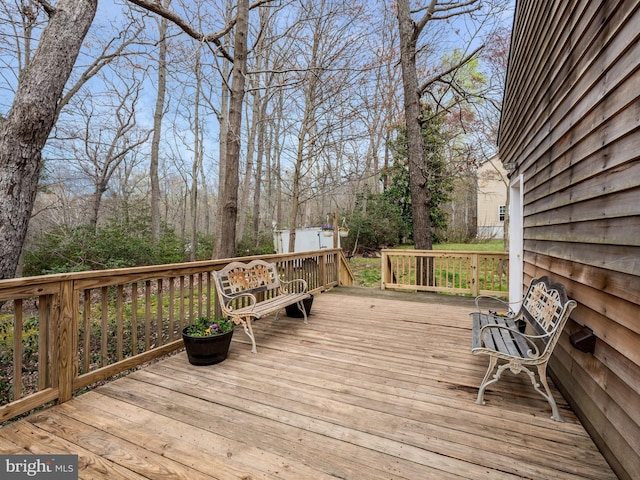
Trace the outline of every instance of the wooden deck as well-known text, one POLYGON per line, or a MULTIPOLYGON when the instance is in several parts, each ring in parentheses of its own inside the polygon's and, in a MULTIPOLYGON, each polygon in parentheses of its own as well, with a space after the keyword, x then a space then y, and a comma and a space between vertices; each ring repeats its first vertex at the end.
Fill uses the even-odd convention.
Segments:
POLYGON ((251 354, 248 338, 242 331, 236 331, 228 360, 210 368, 189 366, 184 351, 73 399, 0 429, 0 453, 79 454, 80 479, 323 479, 336 478, 360 480, 389 479, 612 479, 616 478, 562 397, 553 389, 566 424, 551 421, 549 404, 524 379, 509 374, 486 392, 487 406, 473 403, 488 360, 470 354, 472 304, 466 299, 420 294, 388 294, 379 296, 377 291, 341 288, 316 296, 308 324, 283 316, 275 323, 272 316, 254 323, 259 354, 251 354))

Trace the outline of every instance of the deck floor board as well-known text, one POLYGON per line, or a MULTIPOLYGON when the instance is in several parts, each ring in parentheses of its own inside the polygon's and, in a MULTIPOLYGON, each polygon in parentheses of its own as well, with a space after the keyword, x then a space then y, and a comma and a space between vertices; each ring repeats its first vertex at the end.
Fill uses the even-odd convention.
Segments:
POLYGON ((330 479, 568 479, 616 479, 613 473, 561 395, 552 389, 566 423, 552 422, 547 402, 534 391, 526 377, 509 375, 487 390, 485 407, 474 403, 487 360, 470 354, 472 301, 461 300, 437 302, 439 297, 420 294, 350 295, 340 288, 315 297, 308 325, 286 316, 265 318, 253 324, 259 353, 250 354, 250 342, 241 329, 235 333, 228 360, 215 366, 191 367, 182 351, 73 399, 0 428, 0 450, 4 453, 78 453, 81 479, 330 479))

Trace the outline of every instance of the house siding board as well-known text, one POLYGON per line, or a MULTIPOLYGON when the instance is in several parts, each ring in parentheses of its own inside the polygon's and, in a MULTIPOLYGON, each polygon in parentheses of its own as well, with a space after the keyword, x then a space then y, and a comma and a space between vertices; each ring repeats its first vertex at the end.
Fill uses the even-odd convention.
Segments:
MULTIPOLYGON (((603 41, 597 42, 598 35, 605 27, 597 18, 611 16, 611 12, 617 13, 617 23, 627 23, 633 14, 618 8, 617 2, 582 2, 565 2, 567 8, 562 10, 562 17, 551 15, 544 18, 543 29, 528 33, 533 37, 523 52, 525 59, 513 66, 522 70, 522 79, 513 87, 513 75, 508 76, 504 110, 513 110, 503 114, 503 122, 509 125, 509 131, 525 138, 540 136, 545 141, 539 140, 529 148, 547 147, 556 143, 558 138, 544 138, 553 133, 558 133, 557 123, 566 119, 569 111, 572 117, 585 115, 581 108, 572 108, 573 103, 578 102, 590 89, 583 82, 594 84, 603 73, 604 65, 597 64, 596 75, 587 75, 586 71, 602 55, 603 41), (511 109, 509 102, 511 88, 519 88, 515 99, 527 102, 511 109), (526 118, 517 112, 527 112, 526 118), (584 51, 590 47, 592 51, 588 54, 584 51), (597 30, 584 32, 590 27, 597 30), (535 59, 530 58, 532 53, 536 55, 535 59)), ((532 2, 539 9, 550 12, 557 11, 557 2, 532 2)), ((605 24, 608 32, 607 39, 614 38, 611 33, 621 26, 605 24)), ((509 145, 504 137, 500 141, 508 149, 509 145)), ((617 57, 609 51, 610 62, 617 57)), ((533 152, 526 152, 535 157, 542 156, 533 152)), ((519 144, 522 138, 511 137, 519 144)), ((592 106, 594 102, 586 102, 585 106, 592 106)), ((501 151, 504 161, 507 152, 501 151)), ((570 118, 571 123, 575 123, 575 118, 570 118)))
POLYGON ((526 228, 525 240, 534 239, 561 242, 584 243, 596 243, 605 247, 609 245, 625 245, 640 246, 640 216, 623 218, 612 218, 577 222, 557 223, 550 225, 526 228))
MULTIPOLYGON (((576 66, 568 62, 563 68, 552 72, 554 80, 546 85, 553 94, 548 93, 538 109, 545 115, 536 115, 531 124, 538 127, 537 132, 525 131, 524 139, 530 136, 536 140, 529 147, 533 150, 527 153, 530 162, 522 164, 522 171, 533 178, 527 183, 532 188, 544 182, 545 178, 539 179, 534 178, 540 172, 559 173, 570 164, 572 159, 585 158, 586 154, 584 150, 593 154, 609 143, 610 137, 617 137, 626 134, 625 128, 634 128, 638 122, 620 122, 621 130, 610 130, 606 127, 612 118, 629 106, 635 107, 626 115, 632 118, 638 107, 634 101, 638 77, 630 83, 628 77, 633 70, 630 66, 617 71, 613 67, 618 68, 618 64, 613 63, 621 54, 625 61, 628 57, 634 64, 637 72, 638 45, 630 49, 625 42, 618 41, 605 44, 593 43, 592 49, 605 48, 604 53, 594 52, 567 57, 572 61, 583 60, 588 61, 588 68, 581 69, 579 79, 575 80, 576 66), (566 157, 565 161, 554 167, 555 171, 549 172, 545 169, 545 162, 554 166, 556 159, 566 157), (578 148, 576 154, 570 154, 572 148, 578 148), (624 82, 619 89, 615 87, 621 84, 612 82, 624 82), (545 158, 546 162, 533 161, 545 158)), ((634 22, 624 21, 624 26, 633 25, 634 22)), ((564 48, 573 47, 569 41, 564 48)), ((621 32, 626 39, 629 33, 621 32)))
MULTIPOLYGON (((621 267, 628 264, 639 263, 640 255, 634 258, 622 259, 618 261, 612 261, 608 263, 609 269, 601 268, 596 265, 589 265, 584 259, 588 257, 588 253, 581 255, 580 262, 560 252, 556 251, 539 254, 533 250, 543 250, 539 248, 529 248, 525 256, 525 263, 540 271, 548 272, 552 270, 558 275, 566 279, 570 279, 580 285, 586 285, 616 299, 621 299, 636 305, 640 305, 640 288, 631 288, 638 279, 640 272, 636 275, 624 273, 614 267, 621 267)), ((591 256, 595 258, 599 249, 593 249, 591 256)), ((532 270, 532 276, 536 276, 536 270, 532 270)), ((634 325, 638 321, 633 321, 634 325)), ((576 251, 572 248, 571 252, 576 251)))
MULTIPOLYGON (((589 391, 582 386, 591 384, 586 381, 584 372, 573 363, 563 364, 557 355, 551 362, 552 376, 554 381, 579 417, 584 419, 583 423, 586 429, 590 432, 593 439, 618 476, 622 480, 635 480, 639 477, 634 473, 640 471, 640 457, 636 455, 622 455, 621 452, 633 452, 634 448, 630 444, 622 431, 609 428, 612 424, 611 420, 589 391), (582 398, 583 402, 577 403, 572 399, 576 396, 582 398), (569 392, 575 392, 574 396, 569 392)), ((623 428, 629 434, 629 429, 623 428)), ((634 423, 629 420, 627 423, 634 423)))
MULTIPOLYGON (((562 36, 567 37, 572 30, 570 23, 574 20, 562 13, 577 2, 556 2, 541 9, 535 2, 526 2, 531 4, 529 10, 536 12, 544 12, 546 16, 538 18, 531 26, 536 31, 528 31, 526 36, 522 34, 523 48, 518 52, 514 67, 520 73, 515 78, 509 74, 507 79, 505 103, 503 110, 503 121, 508 127, 509 135, 501 136, 501 142, 504 146, 506 154, 515 145, 520 145, 522 136, 525 138, 547 134, 546 125, 540 120, 548 116, 549 102, 540 102, 540 98, 549 97, 548 83, 558 74, 552 70, 558 62, 559 51, 552 50, 550 46, 564 43, 562 36), (511 94, 511 88, 519 88, 516 95, 511 94), (527 118, 524 117, 517 112, 527 112, 527 118), (531 55, 532 51, 536 53, 535 59, 531 55), (567 8, 559 9, 559 5, 567 8)), ((565 85, 570 85, 569 78, 564 74, 565 85)))
MULTIPOLYGON (((637 210, 637 204, 638 192, 635 187, 640 170, 640 163, 635 160, 617 164, 621 160, 623 151, 616 149, 617 153, 609 158, 609 154, 603 154, 604 159, 595 158, 577 163, 569 170, 549 179, 547 183, 530 192, 528 196, 529 202, 526 207, 526 215, 542 214, 556 208, 567 206, 566 199, 562 197, 561 193, 568 190, 570 195, 570 209, 571 221, 586 220, 612 216, 625 216, 634 214, 637 210), (594 164, 599 163, 604 173, 593 173, 594 164), (617 159, 614 166, 614 161, 606 162, 607 158, 617 159), (592 172, 591 177, 588 170, 592 172)), ((532 225, 541 223, 541 219, 536 219, 532 225)))
POLYGON ((564 332, 551 365, 552 375, 621 479, 640 479, 640 284, 640 0, 600 1, 518 0, 500 129, 499 151, 502 161, 517 166, 511 177, 523 175, 523 284, 544 274, 566 285, 569 296, 580 302, 564 332), (595 354, 582 353, 570 345, 569 336, 587 325, 597 336, 595 354))

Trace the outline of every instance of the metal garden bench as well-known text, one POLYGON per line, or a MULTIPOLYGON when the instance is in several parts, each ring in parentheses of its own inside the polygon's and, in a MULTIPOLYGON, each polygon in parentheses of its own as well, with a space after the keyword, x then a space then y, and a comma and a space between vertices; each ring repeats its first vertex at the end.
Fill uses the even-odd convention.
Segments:
POLYGON ((236 324, 242 324, 245 332, 251 340, 253 353, 257 352, 256 344, 252 326, 252 321, 276 312, 290 305, 297 305, 303 314, 305 325, 307 321, 307 314, 302 302, 311 296, 307 291, 307 282, 303 279, 296 279, 289 282, 280 280, 276 264, 266 262, 262 260, 254 260, 249 263, 235 262, 230 263, 224 268, 215 272, 216 288, 221 309, 223 314, 231 319, 236 324))
POLYGON ((490 297, 480 296, 475 299, 478 311, 470 314, 473 320, 472 333, 472 353, 489 355, 489 366, 480 385, 476 403, 484 404, 484 394, 487 387, 499 380, 502 373, 508 368, 515 374, 523 372, 527 373, 536 391, 546 399, 552 408, 552 420, 563 421, 549 387, 546 376, 547 363, 571 312, 578 304, 573 300, 569 300, 562 284, 551 283, 546 276, 539 279, 533 279, 517 313, 508 310, 502 314, 490 311, 483 312, 479 303, 490 297), (532 370, 527 367, 537 366, 538 380, 532 370), (497 365, 496 373, 492 374, 497 365), (544 386, 544 392, 539 386, 544 386))

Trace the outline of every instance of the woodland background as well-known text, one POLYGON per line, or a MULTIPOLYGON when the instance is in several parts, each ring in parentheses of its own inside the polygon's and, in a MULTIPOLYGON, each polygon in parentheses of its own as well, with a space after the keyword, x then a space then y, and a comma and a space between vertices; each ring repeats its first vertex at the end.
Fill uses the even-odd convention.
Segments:
MULTIPOLYGON (((246 69, 238 74, 240 2, 229 0, 163 0, 154 4, 101 1, 57 105, 54 122, 43 149, 37 191, 16 274, 33 274, 204 259, 216 254, 215 242, 231 228, 224 221, 229 195, 222 196, 230 144, 239 147, 236 195, 235 255, 273 251, 272 230, 325 224, 334 211, 353 233, 342 244, 353 252, 412 241, 413 227, 397 3, 380 0, 351 0, 257 1, 246 9, 246 69), (239 111, 234 109, 234 81, 243 78, 239 111), (239 134, 229 127, 234 115, 241 117, 239 134), (189 28, 196 32, 217 32, 208 36, 189 34, 189 28), (164 17, 153 12, 162 6, 164 17)), ((414 63, 420 80, 421 126, 426 146, 424 155, 432 174, 429 185, 432 240, 465 241, 475 238, 477 166, 494 154, 511 27, 511 1, 410 2, 417 24, 428 7, 432 7, 427 27, 416 31, 414 63)), ((0 123, 9 115, 26 68, 34 68, 33 58, 42 34, 56 6, 36 0, 4 0, 0 7, 0 123)))

